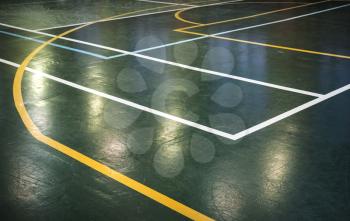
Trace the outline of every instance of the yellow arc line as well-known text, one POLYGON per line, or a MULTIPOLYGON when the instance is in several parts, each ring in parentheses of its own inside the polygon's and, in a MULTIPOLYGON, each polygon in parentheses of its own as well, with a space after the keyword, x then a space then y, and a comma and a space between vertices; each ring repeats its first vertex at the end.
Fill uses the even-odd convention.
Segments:
MULTIPOLYGON (((199 6, 194 6, 192 7, 186 8, 176 12, 175 15, 176 18, 181 21, 185 23, 187 23, 197 25, 201 25, 201 23, 199 23, 187 20, 181 17, 180 14, 184 11, 185 11, 189 10, 193 8, 197 8, 199 6)), ((201 1, 199 2, 195 2, 195 4, 206 2, 207 1, 201 1)), ((217 1, 215 0, 214 0, 215 2, 217 1)), ((211 1, 210 1, 208 2, 213 2, 211 1)), ((199 7, 201 7, 200 5, 199 7)))
MULTIPOLYGON (((233 19, 210 23, 204 24, 200 24, 183 28, 173 30, 175 31, 188 34, 200 36, 206 36, 206 37, 219 39, 243 43, 256 45, 273 48, 298 52, 305 53, 320 55, 328 56, 333 57, 345 59, 350 59, 350 56, 331 53, 315 51, 311 50, 296 48, 278 45, 257 42, 226 37, 218 36, 190 31, 187 30, 198 27, 201 27, 223 23, 251 18, 255 17, 269 14, 293 9, 322 3, 330 1, 331 0, 324 0, 326 1, 322 1, 303 5, 292 7, 276 10, 258 14, 254 15, 237 18, 233 19)), ((182 19, 179 12, 182 12, 186 10, 186 9, 178 11, 175 15, 175 18, 184 20, 185 19, 182 19)), ((187 24, 189 21, 186 20, 187 24)))
MULTIPOLYGON (((194 24, 194 26, 185 27, 186 29, 196 27, 198 27, 205 24, 195 22, 185 19, 181 16, 181 13, 188 10, 184 9, 184 10, 177 11, 175 14, 175 17, 176 19, 181 21, 185 23, 194 24)), ((182 29, 181 27, 180 31, 182 29)), ((177 28, 176 30, 178 30, 177 28)))
MULTIPOLYGON (((193 220, 204 221, 212 221, 212 219, 205 215, 151 188, 118 172, 95 160, 51 138, 41 133, 38 127, 34 123, 28 113, 24 104, 21 85, 25 70, 31 61, 37 54, 51 43, 62 37, 87 26, 110 19, 111 17, 93 22, 71 29, 52 38, 42 44, 31 52, 23 61, 18 68, 16 72, 13 84, 13 97, 16 108, 25 126, 34 138, 41 142, 46 144, 58 151, 97 171, 134 190, 175 211, 193 220)), ((168 6, 154 8, 135 11, 119 15, 122 16, 147 10, 152 10, 159 8, 170 7, 168 6)))
POLYGON ((261 16, 267 15, 284 11, 292 10, 293 9, 305 7, 313 5, 331 1, 332 0, 324 0, 326 1, 321 1, 312 3, 295 6, 291 7, 274 10, 257 14, 253 15, 247 16, 231 19, 220 21, 208 23, 204 24, 191 21, 182 18, 181 14, 184 12, 192 9, 195 8, 195 7, 184 9, 176 12, 175 14, 175 18, 181 21, 186 23, 195 24, 194 26, 190 26, 174 30, 177 31, 186 30, 195 28, 199 27, 203 27, 220 24, 225 23, 242 20, 253 18, 261 16))

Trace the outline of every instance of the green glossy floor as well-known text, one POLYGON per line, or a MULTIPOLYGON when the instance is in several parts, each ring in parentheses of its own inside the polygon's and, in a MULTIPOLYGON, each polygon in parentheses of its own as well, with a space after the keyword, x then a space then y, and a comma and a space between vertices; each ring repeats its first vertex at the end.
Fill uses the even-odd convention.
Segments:
POLYGON ((322 1, 244 0, 240 1, 194 0, 4 0, 0 5, 0 220, 61 221, 135 221, 211 220, 226 221, 346 221, 350 215, 350 1, 322 1))

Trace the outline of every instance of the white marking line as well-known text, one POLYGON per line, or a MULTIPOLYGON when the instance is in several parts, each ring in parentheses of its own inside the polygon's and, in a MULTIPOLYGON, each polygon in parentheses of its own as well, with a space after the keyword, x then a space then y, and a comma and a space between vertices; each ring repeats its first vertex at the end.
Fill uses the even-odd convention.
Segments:
POLYGON ((342 8, 350 6, 350 4, 345 4, 347 5, 343 5, 326 9, 310 13, 304 14, 299 16, 291 17, 289 18, 276 21, 251 26, 228 31, 220 32, 215 34, 211 34, 208 36, 216 36, 231 33, 239 31, 251 29, 259 27, 266 26, 278 23, 289 21, 305 17, 309 16, 326 12, 342 8))
MULTIPOLYGON (((97 23, 112 21, 138 17, 165 13, 177 11, 189 8, 196 8, 209 6, 216 5, 227 4, 233 2, 233 3, 236 2, 243 1, 241 0, 235 0, 233 1, 228 1, 216 3, 213 3, 205 5, 190 7, 180 8, 162 11, 157 12, 145 13, 135 15, 120 17, 116 18, 106 19, 97 23)), ((82 25, 93 22, 95 21, 88 21, 86 22, 79 23, 64 25, 58 26, 45 28, 39 29, 34 30, 36 31, 44 31, 53 29, 69 27, 82 25)))
MULTIPOLYGON (((350 89, 350 84, 344 86, 329 93, 290 110, 277 116, 263 122, 257 125, 235 134, 231 134, 212 128, 190 121, 185 119, 143 106, 133 102, 114 96, 71 82, 51 75, 45 73, 28 67, 25 70, 32 73, 60 83, 107 99, 150 113, 156 115, 163 117, 168 119, 206 132, 233 140, 237 140, 282 120, 299 112, 324 101, 328 99, 346 91, 350 89)), ((6 60, 0 58, 0 62, 17 68, 20 66, 19 64, 6 60)))
MULTIPOLYGON (((228 1, 220 2, 212 3, 204 5, 199 5, 187 8, 184 8, 189 10, 193 9, 205 7, 212 6, 227 4, 241 2, 245 0, 230 0, 232 1, 228 1)), ((178 10, 182 10, 184 9, 180 9, 178 10)))
POLYGON ((316 93, 308 91, 297 89, 279 85, 274 84, 260 81, 242 77, 234 75, 227 74, 210 70, 204 69, 183 64, 178 63, 157 58, 145 55, 127 51, 113 48, 86 42, 80 42, 79 40, 62 37, 62 39, 84 44, 100 48, 130 55, 157 62, 182 68, 194 71, 222 77, 251 83, 272 88, 287 91, 306 95, 310 96, 319 97, 323 95, 316 93))
POLYGON ((307 4, 309 3, 303 2, 274 2, 276 1, 268 2, 263 1, 261 2, 245 2, 233 3, 236 4, 307 4))
MULTIPOLYGON (((186 8, 176 8, 178 9, 173 9, 161 11, 146 13, 139 14, 135 15, 125 16, 115 18, 107 19, 97 22, 94 23, 97 23, 106 22, 110 21, 121 20, 131 18, 141 17, 146 16, 160 14, 181 10, 186 8)), ((94 22, 92 21, 89 21, 85 22, 79 23, 64 25, 51 27, 39 29, 34 30, 36 31, 43 31, 60 28, 64 28, 69 27, 78 26, 94 22)))
POLYGON ((55 36, 55 35, 47 33, 34 30, 25 28, 12 25, 3 23, 0 23, 0 26, 2 26, 6 27, 20 30, 33 33, 37 34, 44 35, 52 37, 55 36))
POLYGON ((49 1, 44 1, 32 2, 16 3, 7 3, 3 4, 6 6, 19 5, 27 5, 42 4, 49 3, 58 2, 62 2, 62 0, 53 0, 49 1))
POLYGON ((224 34, 236 32, 246 30, 260 27, 264 26, 292 20, 300 18, 317 14, 322 13, 340 8, 349 6, 349 4, 345 5, 344 5, 324 10, 306 14, 289 18, 261 24, 237 29, 217 33, 213 34, 209 34, 205 36, 202 36, 188 39, 175 42, 161 45, 143 49, 136 51, 133 52, 138 53, 139 53, 153 50, 162 48, 176 45, 185 43, 199 40, 208 38, 214 36, 222 35, 224 34))
POLYGON ((284 113, 270 119, 254 126, 249 128, 234 135, 233 136, 233 140, 235 140, 239 139, 264 128, 280 121, 286 118, 315 105, 333 97, 350 89, 350 84, 349 84, 326 94, 320 97, 310 101, 304 104, 290 110, 284 113))
POLYGON ((197 5, 184 4, 180 3, 166 2, 159 1, 147 0, 136 0, 142 2, 156 3, 161 4, 172 5, 187 6, 195 6, 197 5))
MULTIPOLYGON (((83 41, 66 37, 61 37, 60 39, 91 46, 103 49, 134 56, 153 61, 182 68, 194 71, 222 77, 237 80, 255 84, 285 91, 302 94, 310 96, 319 97, 323 95, 317 93, 293 88, 279 85, 265 82, 228 74, 200 68, 182 64, 157 58, 137 53, 114 48, 83 41)), ((56 36, 54 35, 37 31, 32 31, 27 29, 15 27, 15 26, 0 23, 2 25, 7 27, 16 28, 20 30, 23 30, 52 37, 56 36)))
MULTIPOLYGON (((72 82, 56 77, 34 69, 27 67, 26 70, 32 73, 57 82, 92 94, 123 104, 143 111, 166 118, 173 121, 195 128, 205 131, 212 134, 227 138, 228 139, 232 139, 233 135, 222 131, 205 126, 185 119, 169 114, 160 111, 144 106, 138 104, 121 98, 104 93, 72 82)), ((0 59, 0 62, 18 68, 20 65, 16 63, 2 59, 0 59)))

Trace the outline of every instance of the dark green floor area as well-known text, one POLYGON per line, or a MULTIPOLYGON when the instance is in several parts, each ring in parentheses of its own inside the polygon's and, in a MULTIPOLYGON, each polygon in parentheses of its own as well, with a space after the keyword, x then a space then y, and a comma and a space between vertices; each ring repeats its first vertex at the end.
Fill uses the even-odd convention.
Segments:
MULTIPOLYGON (((22 89, 25 105, 33 121, 42 133, 119 172, 216 220, 231 221, 280 221, 347 220, 350 215, 350 90, 342 93, 236 141, 178 123, 40 76, 26 71, 23 81, 22 89)), ((123 55, 119 49, 131 52, 197 37, 172 30, 189 25, 175 19, 172 12, 98 23, 70 34, 66 37, 109 47, 101 48, 60 39, 48 46, 34 58, 29 67, 73 83, 216 129, 233 134, 254 126, 310 101, 315 97, 249 82, 210 74, 204 70, 209 70, 281 86, 322 94, 326 94, 350 83, 350 59, 345 59, 278 49, 211 38, 206 38, 147 51, 140 54, 176 63, 166 64, 131 55, 123 55), (199 72, 185 68, 181 64, 199 68, 199 72)), ((38 141, 27 131, 15 107, 12 88, 16 69, 0 60, 0 219, 25 221, 68 220, 121 221, 190 220, 184 216, 87 167, 67 156, 38 141)), ((166 5, 158 3, 128 0, 80 1, 49 1, 18 0, 0 2, 0 59, 20 64, 26 56, 50 36, 18 28, 38 29, 88 21, 132 11, 166 5), (20 27, 5 26, 1 23, 20 27)), ((350 56, 349 41, 349 7, 268 26, 222 35, 228 37, 346 55, 350 56)), ((187 19, 198 22, 210 22, 245 16, 316 1, 300 1, 292 3, 232 3, 189 10, 182 15, 187 19)), ((350 3, 343 1, 331 1, 312 6, 233 23, 192 29, 202 33, 216 33, 306 14, 350 3)), ((221 1, 193 1, 169 0, 169 2, 204 5, 221 1)), ((71 28, 66 27, 43 31, 57 35, 71 28)), ((162 10, 181 9, 187 6, 176 5, 162 10)))

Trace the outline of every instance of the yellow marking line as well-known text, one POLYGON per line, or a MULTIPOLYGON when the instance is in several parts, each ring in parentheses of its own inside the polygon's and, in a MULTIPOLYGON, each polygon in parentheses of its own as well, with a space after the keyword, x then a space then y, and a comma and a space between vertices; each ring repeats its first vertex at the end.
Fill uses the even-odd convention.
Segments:
MULTIPOLYGON (((207 5, 198 5, 194 6, 194 5, 193 6, 189 5, 187 6, 191 6, 184 9, 179 9, 182 10, 187 10, 192 8, 196 8, 209 6, 213 4, 217 4, 215 5, 222 4, 226 4, 224 3, 226 2, 222 3, 219 1, 218 3, 214 3, 207 5)), ((189 21, 188 21, 180 17, 178 19, 184 22, 194 24, 200 24, 195 22, 189 21)), ((190 4, 193 4, 197 4, 207 2, 209 1, 200 1, 198 2, 194 2, 190 4)), ((227 3, 231 2, 242 1, 244 0, 235 0, 227 2, 227 3)), ((217 0, 211 0, 208 2, 217 2, 217 0)))
POLYGON ((309 4, 305 2, 280 2, 274 1, 266 2, 268 1, 258 2, 250 2, 242 1, 244 2, 231 3, 234 4, 309 4))
MULTIPOLYGON (((27 111, 23 101, 21 85, 25 70, 28 65, 36 55, 51 43, 64 36, 85 27, 110 18, 106 18, 98 21, 93 22, 71 29, 52 38, 41 45, 34 50, 26 57, 18 68, 15 75, 13 86, 13 96, 16 108, 25 126, 32 135, 34 137, 39 141, 48 145, 54 149, 101 173, 130 188, 177 212, 193 220, 208 221, 212 219, 205 215, 151 188, 118 172, 95 160, 41 133, 38 127, 35 125, 27 111)), ((124 16, 127 14, 135 13, 135 11, 119 15, 120 16, 124 16)), ((143 9, 136 12, 144 11, 143 9)))
MULTIPOLYGON (((305 53, 320 55, 333 57, 345 59, 350 59, 350 56, 331 53, 297 48, 278 45, 271 44, 267 43, 263 43, 245 40, 234 38, 224 37, 220 36, 201 33, 198 32, 188 31, 188 29, 196 28, 197 27, 201 27, 218 24, 225 23, 231 21, 235 21, 240 20, 247 19, 268 14, 289 10, 293 9, 322 3, 330 1, 331 0, 325 0, 327 1, 322 1, 314 3, 308 4, 277 10, 272 11, 244 17, 233 19, 216 22, 214 22, 206 24, 200 24, 193 26, 177 29, 173 30, 175 31, 188 34, 200 36, 205 36, 207 37, 230 41, 243 43, 256 45, 273 48, 292 51, 298 52, 305 53)), ((178 11, 175 15, 175 18, 181 18, 179 12, 183 11, 185 10, 180 10, 182 11, 178 11)), ((184 20, 183 18, 182 21, 184 20)))
POLYGON ((320 1, 318 2, 301 5, 285 8, 270 11, 257 14, 248 16, 220 21, 208 23, 204 24, 191 21, 182 18, 181 14, 186 11, 193 9, 196 9, 196 7, 193 7, 185 9, 180 10, 175 13, 175 18, 181 21, 186 23, 195 24, 194 26, 191 26, 178 29, 175 29, 175 31, 181 32, 182 30, 186 30, 200 27, 204 27, 225 23, 248 19, 271 14, 290 10, 294 9, 299 8, 305 7, 322 3, 332 1, 330 0, 326 0, 324 1, 320 1))
POLYGON ((181 32, 186 33, 194 35, 203 36, 219 39, 237 42, 243 43, 256 45, 273 48, 281 49, 286 50, 299 52, 312 54, 329 56, 334 57, 346 59, 350 59, 350 56, 336 54, 324 52, 315 51, 311 50, 295 48, 291 47, 276 45, 264 43, 255 42, 251 41, 244 40, 233 38, 218 36, 211 35, 200 33, 188 31, 183 31, 181 32))

